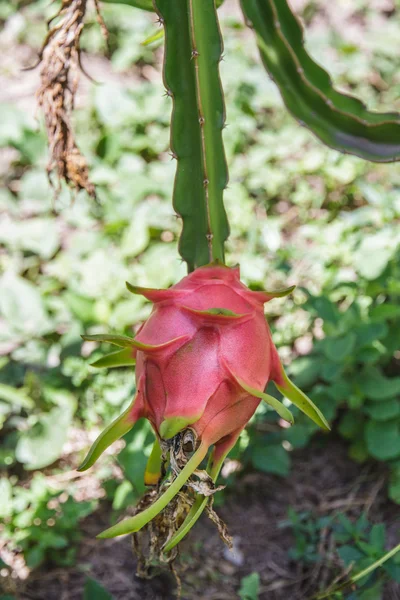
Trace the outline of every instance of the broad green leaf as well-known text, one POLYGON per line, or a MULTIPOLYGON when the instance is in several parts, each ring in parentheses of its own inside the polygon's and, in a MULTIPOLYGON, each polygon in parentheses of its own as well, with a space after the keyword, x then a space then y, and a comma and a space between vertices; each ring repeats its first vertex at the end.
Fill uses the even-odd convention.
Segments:
POLYGON ((361 390, 368 399, 375 401, 383 401, 394 397, 400 394, 400 377, 387 378, 378 371, 374 372, 367 371, 360 375, 360 380, 358 384, 361 390))
POLYGON ((382 460, 388 460, 400 456, 400 436, 399 421, 379 421, 371 420, 366 426, 365 433, 368 450, 373 457, 382 460))
POLYGON ((390 420, 400 415, 400 401, 396 399, 386 401, 373 403, 365 406, 365 410, 369 416, 373 419, 377 421, 385 421, 390 420))
POLYGON ((259 595, 260 591, 260 577, 258 573, 254 572, 247 576, 242 578, 241 583, 239 591, 239 596, 241 600, 258 600, 259 595))
POLYGON ((86 581, 83 592, 83 600, 113 600, 113 596, 97 581, 91 578, 87 578, 86 581))
POLYGON ((399 235, 395 232, 387 229, 370 234, 364 236, 359 246, 353 254, 353 260, 355 268, 360 275, 370 281, 377 279, 384 271, 396 252, 399 244, 399 235))
POLYGON ((26 431, 21 432, 16 448, 16 457, 18 461, 24 464, 24 468, 28 470, 40 469, 51 464, 57 460, 61 455, 63 447, 67 439, 69 427, 72 421, 73 411, 67 406, 61 406, 51 410, 47 413, 42 414, 34 425, 26 431))
POLYGON ((359 434, 363 427, 363 421, 360 417, 359 413, 355 411, 350 411, 348 410, 343 416, 340 422, 339 427, 339 432, 344 438, 349 439, 353 439, 359 434))
POLYGON ((296 381, 297 385, 302 388, 308 388, 312 385, 317 382, 321 374, 321 369, 323 360, 320 356, 314 355, 299 357, 291 366, 291 374, 296 381))
POLYGON ((380 321, 396 319, 400 318, 400 305, 387 303, 385 303, 373 307, 370 311, 369 316, 372 321, 380 321))
POLYGON ((384 552, 385 541, 386 537, 386 528, 384 523, 379 523, 374 525, 371 529, 370 536, 370 542, 375 548, 379 552, 384 552))
POLYGON ((388 327, 386 323, 382 322, 378 322, 374 323, 370 322, 371 323, 365 323, 355 329, 355 333, 357 338, 356 342, 358 347, 361 347, 383 338, 387 335, 388 331, 388 327))
POLYGON ((24 337, 37 336, 43 335, 51 330, 52 324, 45 309, 39 290, 33 284, 11 272, 7 272, 0 278, 0 312, 15 332, 24 337))
POLYGON ((287 476, 289 474, 290 466, 290 458, 289 453, 285 450, 281 444, 264 444, 262 445, 257 445, 251 449, 251 460, 254 467, 260 471, 272 473, 283 476, 287 476))
POLYGON ((322 345, 325 356, 330 360, 336 363, 344 361, 347 357, 351 356, 353 351, 355 347, 356 339, 356 335, 353 333, 349 333, 343 336, 334 338, 333 337, 325 338, 323 341, 322 345))
POLYGON ((51 258, 59 246, 60 242, 60 236, 55 221, 48 218, 34 218, 30 219, 17 221, 6 220, 0 221, 0 242, 7 246, 14 251, 23 250, 27 250, 37 254, 42 258, 47 260, 51 258))
POLYGON ((304 46, 303 33, 300 23, 292 12, 286 0, 241 0, 242 7, 247 23, 255 32, 260 53, 264 64, 279 88, 286 106, 301 124, 305 125, 327 145, 342 152, 354 154, 368 160, 379 162, 392 162, 400 159, 400 116, 396 113, 377 113, 368 111, 364 104, 354 97, 343 94, 334 89, 330 77, 308 54, 304 46))

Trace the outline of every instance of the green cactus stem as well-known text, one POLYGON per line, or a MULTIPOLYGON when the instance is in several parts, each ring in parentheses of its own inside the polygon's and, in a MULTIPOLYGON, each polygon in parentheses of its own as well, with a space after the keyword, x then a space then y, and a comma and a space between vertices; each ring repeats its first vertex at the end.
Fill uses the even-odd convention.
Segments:
POLYGON ((400 160, 400 115, 396 113, 376 113, 368 111, 365 105, 358 99, 335 90, 328 73, 311 58, 304 47, 303 31, 299 21, 291 11, 286 0, 241 0, 242 9, 247 23, 255 32, 259 49, 264 65, 278 86, 287 107, 295 118, 307 127, 327 145, 339 151, 356 155, 364 159, 377 162, 391 162, 400 160))
POLYGON ((230 233, 222 198, 227 182, 227 170, 222 140, 222 131, 225 119, 225 110, 218 68, 222 50, 222 43, 214 0, 181 0, 175 3, 168 0, 155 0, 155 6, 165 30, 164 80, 167 92, 173 102, 171 125, 171 149, 173 157, 177 159, 177 168, 173 196, 173 202, 176 212, 182 217, 183 225, 179 246, 180 255, 187 262, 189 271, 217 259, 224 263, 224 243, 230 233))

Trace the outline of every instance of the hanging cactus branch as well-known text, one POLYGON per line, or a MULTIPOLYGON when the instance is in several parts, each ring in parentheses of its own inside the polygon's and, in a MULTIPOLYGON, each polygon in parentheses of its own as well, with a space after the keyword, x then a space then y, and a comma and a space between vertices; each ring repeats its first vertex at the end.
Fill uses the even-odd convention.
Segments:
POLYGON ((174 208, 184 221, 179 246, 180 254, 187 263, 189 271, 217 259, 224 262, 224 244, 229 232, 222 196, 227 180, 227 171, 222 141, 222 129, 224 125, 224 104, 218 69, 222 46, 214 0, 182 0, 173 4, 168 0, 156 0, 155 4, 165 31, 164 79, 168 95, 173 99, 173 110, 171 124, 171 150, 177 161, 177 169, 173 197, 174 208))
POLYGON ((295 118, 305 125, 327 145, 341 152, 353 154, 370 161, 381 162, 391 162, 400 160, 400 115, 396 113, 374 113, 369 111, 361 101, 354 97, 340 93, 334 89, 330 76, 308 54, 304 46, 303 32, 299 21, 291 11, 286 0, 240 0, 247 24, 255 31, 260 54, 266 68, 278 86, 285 104, 295 118))

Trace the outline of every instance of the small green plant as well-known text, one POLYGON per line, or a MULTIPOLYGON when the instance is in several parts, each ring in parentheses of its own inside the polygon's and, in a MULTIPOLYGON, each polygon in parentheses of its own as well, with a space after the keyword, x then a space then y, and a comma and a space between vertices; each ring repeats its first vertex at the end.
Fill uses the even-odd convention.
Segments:
POLYGON ((254 572, 247 576, 243 577, 241 581, 241 585, 239 591, 239 596, 241 600, 258 600, 259 596, 260 588, 260 577, 258 573, 254 572))
POLYGON ((1 535, 8 541, 11 549, 17 550, 23 554, 26 563, 29 568, 35 568, 47 560, 59 565, 66 566, 74 564, 77 544, 81 538, 79 527, 79 521, 94 511, 97 505, 96 501, 87 501, 77 502, 71 495, 64 491, 55 491, 44 476, 37 473, 32 479, 29 489, 18 485, 13 487, 11 481, 4 478, 0 480, 0 518, 3 524, 1 535))
POLYGON ((396 547, 392 553, 385 554, 386 538, 385 524, 371 524, 364 513, 354 522, 342 514, 317 518, 310 512, 297 513, 291 508, 288 516, 295 540, 295 545, 289 552, 291 558, 297 562, 302 562, 306 565, 324 564, 324 567, 329 569, 332 579, 336 579, 336 583, 316 597, 331 598, 345 598, 353 600, 384 600, 384 583, 391 579, 400 583, 400 555, 396 547), (354 589, 350 596, 344 596, 341 590, 351 584, 354 589), (328 543, 321 546, 321 539, 322 531, 328 543))
MULTIPOLYGON (((374 261, 376 266, 373 271, 372 260, 355 287, 351 282, 340 282, 326 285, 323 294, 317 296, 307 293, 307 300, 304 306, 311 316, 309 329, 313 336, 313 347, 309 355, 296 361, 292 373, 296 372, 296 382, 310 391, 331 420, 338 419, 338 431, 349 443, 349 456, 360 464, 370 458, 386 462, 392 469, 388 495, 396 502, 400 502, 400 481, 399 477, 400 439, 398 434, 400 423, 400 378, 397 374, 395 355, 400 334, 400 309, 399 304, 400 290, 397 277, 398 269, 398 257, 395 240, 389 247, 384 239, 380 237, 376 242, 374 261)), ((362 252, 367 243, 373 244, 373 236, 367 237, 359 246, 358 252, 362 252)), ((390 237, 395 232, 388 225, 386 233, 390 237)))
POLYGON ((114 597, 96 580, 88 577, 85 584, 83 592, 83 600, 113 600, 114 597))

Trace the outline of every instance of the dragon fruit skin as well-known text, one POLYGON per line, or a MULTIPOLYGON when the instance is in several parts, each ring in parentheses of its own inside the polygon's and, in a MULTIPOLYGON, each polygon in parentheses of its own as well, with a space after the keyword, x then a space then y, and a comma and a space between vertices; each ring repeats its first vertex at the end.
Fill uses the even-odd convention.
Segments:
POLYGON ((138 391, 142 404, 142 415, 149 419, 158 435, 165 440, 191 424, 200 439, 206 439, 209 446, 245 425, 251 417, 261 400, 249 395, 238 382, 243 381, 250 387, 263 391, 270 378, 283 384, 279 359, 264 316, 263 303, 271 298, 267 294, 251 291, 239 281, 239 268, 232 269, 222 266, 212 266, 199 269, 168 290, 155 291, 137 290, 155 303, 152 313, 136 337, 137 342, 160 350, 136 351, 136 374, 138 391))
MULTIPOLYGON (((267 383, 273 380, 279 390, 321 427, 330 428, 319 409, 288 378, 282 367, 264 315, 263 305, 272 298, 287 295, 293 288, 272 292, 252 291, 240 282, 239 267, 230 268, 217 263, 197 269, 166 291, 128 286, 131 292, 142 295, 154 303, 153 311, 134 339, 123 336, 84 336, 87 340, 109 341, 125 348, 116 354, 115 365, 128 364, 135 358, 137 392, 130 406, 97 439, 79 470, 87 470, 110 444, 130 430, 140 417, 148 418, 155 432, 157 440, 168 440, 189 427, 194 431, 197 443, 195 452, 165 492, 147 509, 103 532, 99 537, 113 537, 139 530, 162 510, 178 492, 206 456, 209 447, 214 445, 211 461, 210 477, 215 481, 225 457, 252 416, 262 399, 273 407, 281 417, 292 423, 294 419, 288 409, 275 398, 264 393, 267 383)), ((160 469, 152 464, 145 472, 145 484, 156 484, 161 476, 160 469)), ((198 513, 187 518, 194 523, 207 501, 200 498, 191 509, 198 513)), ((160 463, 160 452, 155 452, 156 460, 150 459, 149 463, 160 463)))

